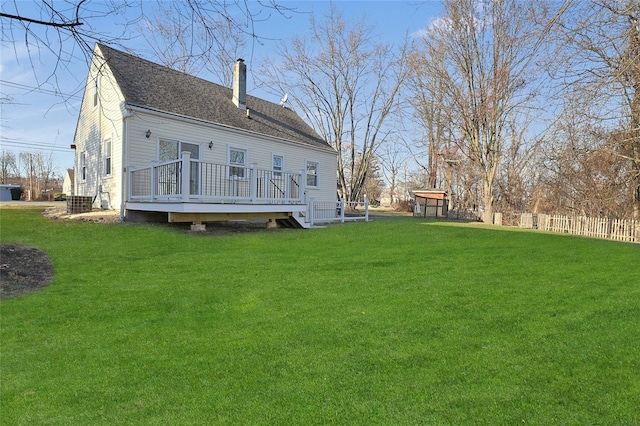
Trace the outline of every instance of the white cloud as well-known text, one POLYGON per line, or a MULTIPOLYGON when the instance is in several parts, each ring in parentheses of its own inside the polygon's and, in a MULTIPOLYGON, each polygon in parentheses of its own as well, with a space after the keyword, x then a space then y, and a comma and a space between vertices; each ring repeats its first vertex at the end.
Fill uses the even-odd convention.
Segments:
POLYGON ((432 33, 437 32, 448 30, 451 26, 450 19, 446 17, 438 17, 430 20, 426 27, 412 33, 412 37, 420 39, 422 38, 429 37, 432 33))

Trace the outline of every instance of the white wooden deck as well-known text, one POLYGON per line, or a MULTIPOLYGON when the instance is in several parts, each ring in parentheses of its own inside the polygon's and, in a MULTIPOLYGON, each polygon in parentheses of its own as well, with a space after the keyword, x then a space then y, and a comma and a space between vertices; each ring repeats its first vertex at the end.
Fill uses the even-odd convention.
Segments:
POLYGON ((161 163, 153 163, 149 167, 130 169, 128 177, 128 195, 125 207, 126 211, 161 213, 166 213, 169 222, 190 222, 198 224, 204 222, 235 220, 263 220, 279 221, 298 227, 307 228, 319 223, 352 220, 368 220, 368 202, 363 203, 365 215, 356 217, 345 217, 345 202, 316 202, 307 198, 304 185, 305 171, 287 172, 260 169, 254 166, 242 167, 211 163, 191 159, 188 152, 184 152, 182 159, 161 163))
POLYGON ((304 191, 303 171, 289 172, 259 169, 253 165, 249 167, 232 166, 205 162, 191 159, 186 151, 181 159, 162 163, 154 163, 147 167, 130 170, 128 178, 128 195, 125 208, 132 211, 167 213, 169 222, 190 222, 199 223, 208 221, 245 219, 250 220, 263 219, 282 220, 291 219, 297 221, 301 227, 308 227, 305 220, 307 205, 304 191))
POLYGON ((289 172, 260 169, 254 166, 244 167, 210 163, 190 159, 189 153, 185 152, 182 159, 161 163, 153 163, 148 167, 129 170, 128 202, 164 202, 238 204, 304 204, 304 190, 303 171, 289 172))

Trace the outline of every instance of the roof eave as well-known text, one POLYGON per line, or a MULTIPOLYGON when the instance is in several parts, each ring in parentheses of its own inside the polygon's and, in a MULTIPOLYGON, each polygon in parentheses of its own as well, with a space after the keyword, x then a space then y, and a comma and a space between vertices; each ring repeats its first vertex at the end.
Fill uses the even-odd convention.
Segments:
POLYGON ((325 147, 310 144, 296 140, 281 138, 245 129, 235 127, 202 119, 187 116, 172 112, 162 110, 135 103, 130 101, 125 101, 124 108, 129 109, 134 111, 137 110, 145 113, 154 114, 181 120, 187 122, 196 123, 239 133, 248 134, 264 138, 297 146, 302 146, 324 152, 332 153, 337 155, 337 151, 327 143, 325 147))

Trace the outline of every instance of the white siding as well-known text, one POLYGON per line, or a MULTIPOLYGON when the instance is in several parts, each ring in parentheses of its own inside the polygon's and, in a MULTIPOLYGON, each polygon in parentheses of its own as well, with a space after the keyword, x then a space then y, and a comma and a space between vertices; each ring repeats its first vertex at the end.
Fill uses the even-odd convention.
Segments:
POLYGON ((74 182, 71 180, 69 172, 66 172, 64 178, 63 183, 63 187, 62 191, 68 196, 74 195, 74 182))
POLYGON ((75 163, 75 183, 76 195, 92 196, 97 198, 93 206, 100 208, 119 209, 121 205, 122 169, 122 112, 120 107, 123 97, 107 67, 92 61, 86 85, 74 142, 76 146, 75 163), (112 172, 110 176, 105 176, 104 140, 111 139, 111 164, 112 172), (83 181, 80 159, 83 152, 86 156, 86 179, 83 181), (97 103, 94 107, 96 86, 98 91, 97 103))
POLYGON ((200 146, 201 161, 213 163, 227 164, 229 146, 247 150, 247 165, 253 164, 262 169, 272 169, 272 154, 282 155, 284 159, 284 171, 298 172, 306 170, 306 160, 319 162, 319 187, 308 189, 309 196, 319 201, 336 201, 336 156, 334 152, 240 131, 188 120, 174 119, 167 115, 159 115, 136 109, 132 117, 127 118, 128 150, 129 162, 124 166, 136 168, 148 167, 152 161, 158 161, 158 147, 159 139, 169 139, 196 144, 200 146), (147 130, 151 130, 151 136, 148 140, 145 135, 147 130), (209 149, 209 142, 213 142, 213 148, 209 149))
POLYGON ((107 65, 92 63, 88 76, 74 140, 76 146, 75 161, 75 195, 96 196, 95 207, 106 207, 112 209, 121 209, 126 197, 128 172, 132 168, 148 167, 152 161, 158 161, 158 142, 160 138, 176 140, 200 145, 201 160, 212 163, 227 164, 228 147, 247 149, 247 165, 254 164, 261 169, 272 169, 272 154, 282 155, 284 159, 284 172, 303 172, 303 182, 307 161, 319 162, 319 188, 308 188, 308 196, 318 201, 336 201, 336 153, 334 152, 246 132, 164 114, 155 113, 138 108, 124 111, 124 99, 107 65), (110 139, 112 146, 111 164, 112 176, 105 176, 103 144, 106 139, 110 139), (82 180, 82 171, 80 167, 80 158, 82 153, 86 154, 87 173, 86 180, 82 180), (94 96, 97 78, 98 103, 94 107, 94 96), (145 133, 151 130, 151 135, 148 139, 145 133), (209 148, 209 142, 213 142, 213 148, 209 148))

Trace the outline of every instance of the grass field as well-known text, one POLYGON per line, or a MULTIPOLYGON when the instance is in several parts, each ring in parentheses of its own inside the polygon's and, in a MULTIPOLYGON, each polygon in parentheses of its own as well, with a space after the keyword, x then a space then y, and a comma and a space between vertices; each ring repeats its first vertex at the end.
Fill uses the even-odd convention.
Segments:
POLYGON ((33 210, 2 209, 0 215, 2 243, 21 243, 39 248, 50 254, 56 271, 52 284, 41 292, 1 301, 0 422, 7 425, 150 424, 262 424, 267 425, 356 424, 576 424, 640 424, 640 246, 593 239, 401 218, 299 231, 283 230, 224 235, 197 235, 165 226, 50 221, 33 210))

